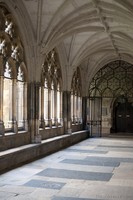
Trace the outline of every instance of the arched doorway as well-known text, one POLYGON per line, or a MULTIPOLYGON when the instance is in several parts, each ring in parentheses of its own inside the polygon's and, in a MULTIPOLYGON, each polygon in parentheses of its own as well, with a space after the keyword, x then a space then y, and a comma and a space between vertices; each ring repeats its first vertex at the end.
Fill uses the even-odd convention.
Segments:
POLYGON ((117 60, 107 64, 97 72, 90 83, 88 92, 89 100, 94 99, 101 99, 101 106, 97 106, 99 107, 95 109, 93 109, 93 104, 88 105, 89 109, 88 123, 91 124, 92 136, 95 129, 96 130, 100 130, 94 127, 98 127, 96 123, 91 123, 97 120, 95 118, 97 112, 99 109, 101 110, 99 118, 100 118, 100 129, 101 131, 99 135, 101 135, 99 136, 111 134, 109 133, 123 132, 127 133, 128 132, 133 133, 133 68, 132 64, 126 62, 121 60, 117 60), (90 119, 93 113, 94 119, 94 120, 90 119))
POLYGON ((124 97, 125 96, 119 96, 121 97, 117 98, 114 104, 114 109, 113 109, 114 111, 113 116, 114 118, 113 123, 114 121, 115 132, 122 132, 129 133, 133 132, 133 104, 129 99, 124 97))

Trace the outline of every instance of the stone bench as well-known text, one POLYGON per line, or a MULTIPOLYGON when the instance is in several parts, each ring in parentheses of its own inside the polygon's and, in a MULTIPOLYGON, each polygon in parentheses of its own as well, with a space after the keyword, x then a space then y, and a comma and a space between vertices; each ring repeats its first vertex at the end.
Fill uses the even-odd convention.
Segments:
POLYGON ((36 144, 30 144, 22 146, 8 150, 0 152, 0 173, 2 173, 8 170, 16 167, 34 160, 40 158, 67 147, 77 143, 89 137, 89 132, 85 130, 83 131, 81 131, 75 132, 71 134, 67 134, 44 140, 41 141, 43 142, 36 144))

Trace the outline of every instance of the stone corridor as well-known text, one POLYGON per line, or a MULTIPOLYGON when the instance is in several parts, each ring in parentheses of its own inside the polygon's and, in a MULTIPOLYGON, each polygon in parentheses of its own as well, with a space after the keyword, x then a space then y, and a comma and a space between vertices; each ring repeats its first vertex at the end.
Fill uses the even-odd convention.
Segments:
POLYGON ((94 138, 90 138, 70 147, 35 161, 20 167, 19 167, 1 175, 0 178, 0 200, 132 200, 133 198, 133 136, 124 137, 120 137, 110 136, 111 137, 94 138))

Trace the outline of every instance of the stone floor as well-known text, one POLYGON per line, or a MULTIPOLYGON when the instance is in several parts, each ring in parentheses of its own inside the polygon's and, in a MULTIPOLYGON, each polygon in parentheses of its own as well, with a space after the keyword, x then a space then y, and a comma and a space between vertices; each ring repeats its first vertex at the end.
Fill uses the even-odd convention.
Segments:
POLYGON ((91 138, 70 147, 46 157, 25 165, 16 169, 10 171, 0 176, 0 200, 104 200, 133 200, 133 137, 106 137, 102 138, 91 138))

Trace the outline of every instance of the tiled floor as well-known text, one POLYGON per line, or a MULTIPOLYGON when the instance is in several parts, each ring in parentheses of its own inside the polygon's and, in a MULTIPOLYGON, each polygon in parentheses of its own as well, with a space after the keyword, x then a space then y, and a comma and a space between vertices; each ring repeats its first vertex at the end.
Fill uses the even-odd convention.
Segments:
POLYGON ((10 171, 0 176, 0 200, 133 200, 133 137, 110 137, 106 138, 91 138, 68 148, 33 162, 18 168, 10 171))

